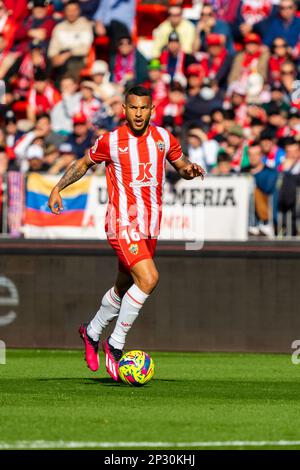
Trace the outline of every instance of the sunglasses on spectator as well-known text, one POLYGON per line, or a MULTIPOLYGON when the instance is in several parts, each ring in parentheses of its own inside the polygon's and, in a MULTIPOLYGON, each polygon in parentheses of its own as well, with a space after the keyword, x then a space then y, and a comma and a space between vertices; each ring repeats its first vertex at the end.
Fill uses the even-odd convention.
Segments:
POLYGON ((182 15, 182 13, 169 13, 169 16, 172 17, 181 17, 182 15))
POLYGON ((288 5, 290 6, 280 6, 279 9, 282 10, 286 10, 290 9, 290 10, 294 9, 294 6, 292 5, 288 5))
POLYGON ((206 13, 204 12, 200 15, 203 16, 212 17, 213 15, 213 13, 212 12, 208 13, 209 12, 206 13))
POLYGON ((295 71, 293 70, 282 70, 281 73, 283 75, 294 75, 295 71))

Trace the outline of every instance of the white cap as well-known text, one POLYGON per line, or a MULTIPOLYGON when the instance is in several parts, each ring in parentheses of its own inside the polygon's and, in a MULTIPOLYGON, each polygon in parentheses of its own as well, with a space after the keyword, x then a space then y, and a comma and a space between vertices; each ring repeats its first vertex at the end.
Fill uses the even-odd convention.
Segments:
POLYGON ((91 70, 91 75, 100 74, 101 74, 105 75, 108 71, 108 65, 105 61, 101 60, 96 60, 93 64, 91 70))
POLYGON ((32 145, 28 148, 26 156, 28 160, 35 158, 39 159, 43 159, 44 155, 44 153, 43 148, 39 145, 33 144, 35 145, 32 145))

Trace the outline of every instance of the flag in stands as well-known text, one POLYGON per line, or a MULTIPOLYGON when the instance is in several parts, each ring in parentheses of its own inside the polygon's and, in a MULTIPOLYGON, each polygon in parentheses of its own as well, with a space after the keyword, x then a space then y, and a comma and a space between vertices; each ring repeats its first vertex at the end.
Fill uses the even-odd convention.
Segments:
POLYGON ((89 188, 91 183, 91 177, 87 177, 66 188, 62 193, 63 203, 63 212, 58 216, 52 214, 47 204, 49 195, 58 178, 57 176, 52 176, 35 173, 31 173, 28 177, 27 184, 26 203, 25 224, 43 227, 50 226, 73 226, 77 227, 82 225, 84 214, 87 204, 89 188))

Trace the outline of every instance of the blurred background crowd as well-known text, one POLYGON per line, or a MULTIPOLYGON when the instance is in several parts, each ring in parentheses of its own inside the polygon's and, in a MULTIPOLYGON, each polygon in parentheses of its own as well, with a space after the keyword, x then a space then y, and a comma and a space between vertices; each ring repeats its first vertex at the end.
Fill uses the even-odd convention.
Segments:
MULTIPOLYGON (((172 0, 163 2, 126 0, 32 0, 0 0, 0 91, 1 97, 0 162, 0 180, 8 171, 60 173, 74 160, 81 157, 101 133, 112 130, 124 121, 122 106, 123 92, 137 82, 151 89, 155 108, 153 123, 167 128, 180 139, 187 155, 206 169, 208 174, 229 176, 251 174, 255 182, 255 216, 249 227, 249 233, 255 235, 287 234, 287 214, 290 218, 290 235, 298 235, 297 220, 299 216, 298 191, 300 184, 300 57, 300 2, 292 0, 202 0, 186 1, 172 0), (282 219, 278 229, 278 213, 282 219)), ((170 167, 168 174, 169 181, 176 185, 176 176, 170 167)), ((100 166, 92 171, 104 172, 100 166)))

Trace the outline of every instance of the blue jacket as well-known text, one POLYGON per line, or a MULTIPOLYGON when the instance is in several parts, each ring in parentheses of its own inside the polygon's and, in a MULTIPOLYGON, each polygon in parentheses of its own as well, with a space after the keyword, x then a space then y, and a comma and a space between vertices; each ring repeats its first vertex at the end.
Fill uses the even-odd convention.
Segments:
POLYGON ((133 24, 135 15, 135 9, 136 5, 135 0, 101 0, 97 10, 94 15, 94 21, 101 21, 106 27, 114 20, 121 22, 127 26, 128 31, 132 31, 133 24))
MULTIPOLYGON (((276 37, 280 37, 284 38, 290 47, 294 47, 298 43, 300 34, 300 18, 296 17, 293 18, 292 22, 288 24, 284 23, 282 19, 278 16, 264 23, 268 26, 263 30, 263 40, 264 44, 270 46, 276 37)), ((257 24, 258 30, 260 24, 257 24)))

